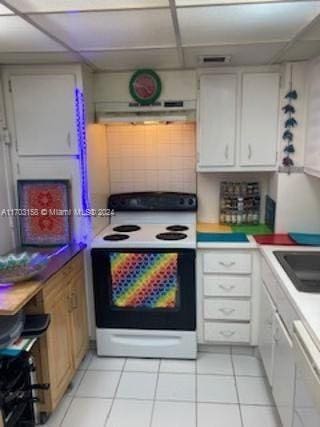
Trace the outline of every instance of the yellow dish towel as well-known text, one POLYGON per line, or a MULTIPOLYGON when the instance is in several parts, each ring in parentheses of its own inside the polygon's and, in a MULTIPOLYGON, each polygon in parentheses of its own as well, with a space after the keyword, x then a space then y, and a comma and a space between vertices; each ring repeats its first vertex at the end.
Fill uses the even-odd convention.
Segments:
POLYGON ((197 230, 198 232, 211 233, 231 233, 232 231, 231 227, 227 225, 223 225, 216 223, 198 223, 197 226, 197 230))

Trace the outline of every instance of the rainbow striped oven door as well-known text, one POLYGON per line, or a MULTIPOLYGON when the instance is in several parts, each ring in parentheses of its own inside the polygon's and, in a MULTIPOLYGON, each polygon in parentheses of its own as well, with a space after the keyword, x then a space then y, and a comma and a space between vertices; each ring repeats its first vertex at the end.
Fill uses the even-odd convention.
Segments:
POLYGON ((179 249, 123 249, 119 250, 105 249, 92 249, 92 259, 94 283, 96 322, 98 328, 117 328, 189 330, 195 330, 196 322, 195 309, 196 305, 195 294, 195 251, 179 249))

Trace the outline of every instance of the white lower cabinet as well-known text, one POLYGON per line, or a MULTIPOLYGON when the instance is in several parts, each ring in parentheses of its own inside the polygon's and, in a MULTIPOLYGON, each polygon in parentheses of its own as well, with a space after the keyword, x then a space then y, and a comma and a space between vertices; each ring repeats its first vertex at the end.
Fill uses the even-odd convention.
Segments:
POLYGON ((283 427, 291 427, 293 418, 294 385, 295 381, 295 366, 293 353, 292 342, 280 317, 276 313, 274 320, 274 357, 272 381, 272 390, 275 401, 282 423, 283 427))
POLYGON ((260 311, 259 332, 258 345, 260 353, 269 382, 272 386, 273 351, 274 344, 273 337, 273 326, 274 318, 276 310, 274 305, 267 291, 264 286, 262 286, 261 293, 260 311))
POLYGON ((218 249, 207 249, 199 250, 197 258, 198 296, 197 312, 198 314, 198 340, 200 344, 230 343, 239 344, 252 344, 252 303, 253 271, 254 257, 251 250, 218 249))
POLYGON ((259 350, 269 382, 272 388, 272 393, 280 416, 281 422, 283 427, 292 427, 295 380, 295 365, 292 341, 293 321, 297 319, 297 315, 290 302, 281 287, 276 277, 263 258, 262 263, 262 285, 260 297, 260 308, 259 337, 258 344, 259 350))

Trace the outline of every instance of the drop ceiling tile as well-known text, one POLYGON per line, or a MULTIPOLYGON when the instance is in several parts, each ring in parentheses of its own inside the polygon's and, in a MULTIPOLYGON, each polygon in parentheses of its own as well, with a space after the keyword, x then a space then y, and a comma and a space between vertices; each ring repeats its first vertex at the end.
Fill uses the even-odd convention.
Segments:
POLYGON ((282 58, 283 61, 289 61, 308 60, 315 57, 320 55, 320 41, 297 41, 285 54, 282 58))
POLYGON ((11 10, 4 6, 0 4, 0 15, 10 15, 14 13, 12 12, 11 11, 11 10))
POLYGON ((53 41, 47 36, 19 17, 17 16, 0 16, 0 52, 22 52, 29 51, 33 52, 42 51, 60 51, 64 50, 60 45, 53 41))
POLYGON ((316 40, 320 41, 320 16, 315 23, 309 30, 305 32, 301 38, 303 40, 307 40, 312 41, 316 40))
POLYGON ((250 42, 254 43, 264 41, 286 41, 293 37, 301 28, 309 23, 320 11, 320 2, 311 1, 313 2, 303 2, 245 5, 207 7, 185 8, 178 9, 178 15, 180 26, 183 45, 189 46, 196 45, 227 43, 241 43, 250 42))
POLYGON ((151 9, 146 10, 99 12, 38 15, 31 15, 36 22, 77 50, 100 50, 114 48, 175 47, 175 38, 169 9, 165 9, 157 10, 151 9))
POLYGON ((114 51, 86 52, 84 51, 80 53, 99 68, 105 70, 133 70, 139 68, 152 68, 161 69, 176 68, 180 66, 176 49, 151 49, 149 50, 114 51))
MULTIPOLYGON (((238 4, 245 3, 257 3, 262 0, 176 0, 176 4, 178 7, 181 6, 209 5, 226 4, 231 4, 240 3, 238 4)), ((280 0, 263 0, 265 3, 270 2, 277 2, 280 0)))
POLYGON ((79 62, 79 58, 71 53, 67 52, 13 52, 1 53, 0 51, 0 64, 49 64, 66 63, 70 63, 79 62))
POLYGON ((72 11, 95 10, 117 9, 128 8, 144 8, 168 6, 168 0, 75 0, 8 0, 8 2, 22 12, 39 12, 72 11))
MULTIPOLYGON (((199 65, 198 58, 200 56, 220 55, 227 56, 231 55, 231 63, 226 65, 259 65, 268 64, 273 57, 277 53, 285 46, 285 43, 270 43, 264 44, 241 45, 235 46, 230 45, 226 46, 195 48, 184 48, 186 66, 191 68, 200 67, 204 67, 204 65, 199 65)), ((218 65, 212 64, 208 64, 208 67, 213 67, 218 65)))

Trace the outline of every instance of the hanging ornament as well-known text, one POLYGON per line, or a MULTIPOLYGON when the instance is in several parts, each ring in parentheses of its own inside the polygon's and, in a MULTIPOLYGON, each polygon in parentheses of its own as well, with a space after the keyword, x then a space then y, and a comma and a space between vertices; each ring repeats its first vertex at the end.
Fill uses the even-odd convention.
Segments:
POLYGON ((292 159, 288 156, 286 156, 283 160, 283 166, 288 167, 294 166, 294 163, 292 159))
POLYGON ((294 117, 290 117, 290 118, 286 120, 285 125, 286 128, 288 128, 297 126, 298 123, 294 117))
POLYGON ((287 145, 284 149, 284 152, 292 154, 295 152, 295 149, 293 144, 291 144, 287 145))
POLYGON ((296 100, 298 97, 297 91, 295 90, 290 90, 285 97, 287 99, 292 100, 296 100))
POLYGON ((295 112, 295 108, 290 104, 288 104, 281 109, 283 110, 285 114, 290 113, 294 114, 295 112))
POLYGON ((290 130, 286 130, 283 134, 282 138, 284 139, 282 140, 286 140, 290 142, 293 140, 293 134, 290 130))

